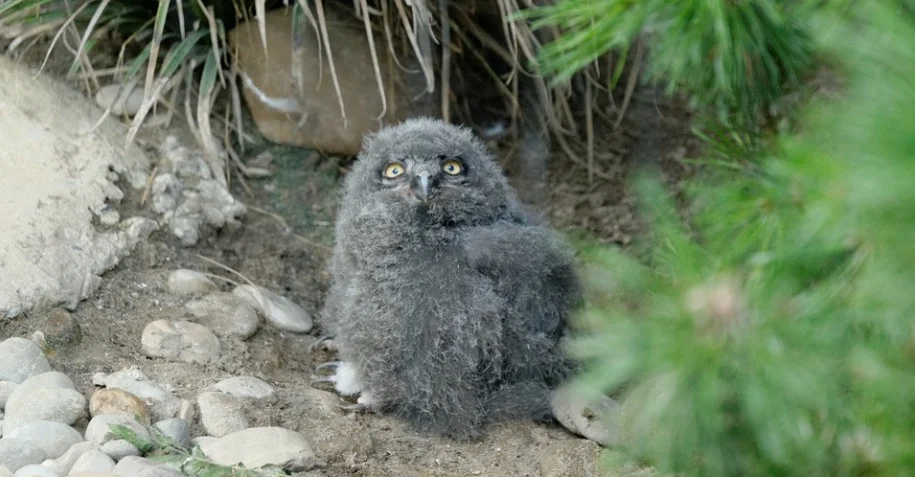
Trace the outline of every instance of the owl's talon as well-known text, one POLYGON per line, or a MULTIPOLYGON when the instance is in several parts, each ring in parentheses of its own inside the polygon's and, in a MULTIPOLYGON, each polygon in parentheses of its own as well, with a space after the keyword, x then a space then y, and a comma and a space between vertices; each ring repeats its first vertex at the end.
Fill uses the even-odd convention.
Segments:
POLYGON ((329 369, 336 370, 338 369, 342 362, 340 361, 329 361, 324 363, 318 364, 314 369, 315 373, 319 372, 325 369, 329 369))
POLYGON ((338 407, 346 411, 357 412, 371 412, 371 407, 363 403, 358 403, 345 405, 341 404, 338 404, 338 407))

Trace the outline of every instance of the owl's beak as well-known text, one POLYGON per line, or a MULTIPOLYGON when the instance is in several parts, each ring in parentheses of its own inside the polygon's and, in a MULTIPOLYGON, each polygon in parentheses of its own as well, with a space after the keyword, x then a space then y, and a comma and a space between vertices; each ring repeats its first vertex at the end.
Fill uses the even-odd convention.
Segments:
POLYGON ((411 189, 415 197, 424 202, 429 200, 432 196, 434 192, 433 187, 432 173, 422 170, 417 172, 411 181, 411 189))

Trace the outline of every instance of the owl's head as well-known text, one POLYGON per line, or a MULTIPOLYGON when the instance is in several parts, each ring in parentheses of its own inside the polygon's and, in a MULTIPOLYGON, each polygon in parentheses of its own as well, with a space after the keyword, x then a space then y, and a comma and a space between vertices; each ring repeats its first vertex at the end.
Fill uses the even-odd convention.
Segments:
POLYGON ((347 195, 355 195, 367 201, 397 201, 423 211, 428 219, 439 224, 466 224, 488 222, 517 214, 519 209, 517 200, 498 164, 483 144, 469 129, 430 118, 416 118, 386 128, 366 137, 361 154, 347 180, 347 195))

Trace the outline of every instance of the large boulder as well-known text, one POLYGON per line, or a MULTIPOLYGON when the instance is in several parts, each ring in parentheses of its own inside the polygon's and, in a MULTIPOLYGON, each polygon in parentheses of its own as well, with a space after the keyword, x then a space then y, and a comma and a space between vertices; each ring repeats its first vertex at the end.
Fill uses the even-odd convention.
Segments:
POLYGON ((362 22, 349 11, 340 11, 325 3, 325 10, 329 41, 346 117, 345 123, 331 73, 330 63, 322 43, 317 42, 320 35, 307 20, 301 48, 294 50, 292 8, 282 8, 267 12, 264 17, 267 47, 265 51, 257 18, 241 24, 229 33, 229 40, 236 51, 243 95, 256 125, 265 138, 275 142, 317 149, 329 153, 354 155, 360 150, 364 134, 413 116, 437 114, 438 86, 433 93, 424 93, 425 83, 414 55, 408 51, 396 60, 417 73, 404 73, 390 57, 385 35, 374 34, 374 42, 387 99, 387 107, 385 111, 375 75, 370 47, 362 22), (300 90, 295 72, 300 76, 300 90))

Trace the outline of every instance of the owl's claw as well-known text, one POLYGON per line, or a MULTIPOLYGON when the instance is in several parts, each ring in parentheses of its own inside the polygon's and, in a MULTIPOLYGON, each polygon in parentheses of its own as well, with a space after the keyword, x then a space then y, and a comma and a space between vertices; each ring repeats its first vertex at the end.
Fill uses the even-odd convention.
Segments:
POLYGON ((338 407, 346 411, 359 412, 374 412, 377 402, 369 392, 362 392, 357 399, 357 402, 353 404, 343 405, 338 404, 338 407))
POLYGON ((341 361, 327 361, 329 362, 322 363, 314 367, 314 372, 317 373, 325 369, 331 369, 336 371, 342 363, 341 361))

